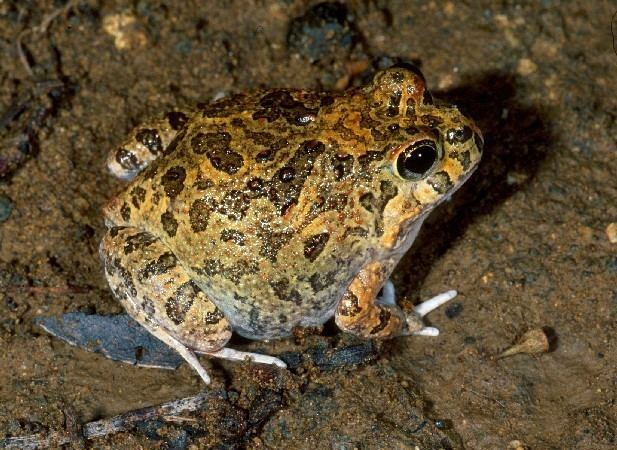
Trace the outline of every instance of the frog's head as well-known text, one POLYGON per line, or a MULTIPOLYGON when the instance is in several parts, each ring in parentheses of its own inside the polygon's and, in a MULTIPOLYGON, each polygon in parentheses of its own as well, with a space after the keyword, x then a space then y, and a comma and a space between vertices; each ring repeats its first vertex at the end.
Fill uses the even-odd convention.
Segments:
POLYGON ((383 130, 388 130, 385 158, 380 163, 380 188, 388 185, 391 199, 383 206, 383 232, 384 244, 390 248, 399 246, 405 239, 435 206, 452 195, 471 175, 480 161, 483 143, 482 135, 472 120, 462 115, 455 106, 440 104, 434 101, 419 70, 412 65, 404 64, 378 72, 371 83, 365 90, 370 103, 371 115, 383 130))

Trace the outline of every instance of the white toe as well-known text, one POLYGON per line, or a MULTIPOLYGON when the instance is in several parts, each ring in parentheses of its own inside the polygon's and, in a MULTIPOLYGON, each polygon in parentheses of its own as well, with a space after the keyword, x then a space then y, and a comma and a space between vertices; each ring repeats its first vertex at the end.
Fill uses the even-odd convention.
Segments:
POLYGON ((240 351, 229 348, 224 348, 218 351, 202 353, 206 355, 223 359, 235 361, 243 361, 247 359, 257 363, 275 365, 282 368, 286 368, 287 366, 285 362, 278 358, 267 355, 256 353, 240 351))
POLYGON ((202 366, 195 354, 184 345, 180 342, 174 338, 168 335, 155 336, 160 339, 179 353, 185 360, 198 374, 207 385, 211 382, 210 378, 206 371, 202 366))
POLYGON ((427 336, 434 337, 439 335, 439 331, 437 328, 433 327, 423 327, 423 328, 419 330, 412 333, 413 335, 420 336, 427 336))
POLYGON ((421 317, 423 317, 440 306, 446 303, 451 300, 457 296, 457 292, 455 290, 451 290, 444 293, 438 295, 415 306, 413 311, 421 317))
POLYGON ((377 302, 381 304, 390 305, 395 305, 396 303, 395 289, 394 285, 391 280, 388 279, 385 283, 382 288, 381 295, 378 299, 377 302))

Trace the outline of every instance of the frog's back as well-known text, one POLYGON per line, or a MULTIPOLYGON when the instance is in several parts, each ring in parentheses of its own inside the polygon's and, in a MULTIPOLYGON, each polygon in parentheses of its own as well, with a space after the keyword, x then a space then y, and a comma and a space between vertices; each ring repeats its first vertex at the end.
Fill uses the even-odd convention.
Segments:
POLYGON ((294 325, 314 325, 322 323, 333 313, 337 301, 360 265, 351 254, 351 247, 332 250, 343 239, 355 236, 358 241, 352 251, 361 253, 366 232, 356 223, 344 238, 345 228, 340 226, 350 214, 347 202, 354 183, 345 177, 345 159, 333 168, 333 159, 339 144, 335 124, 327 123, 338 114, 327 107, 336 101, 330 94, 311 94, 301 91, 276 90, 262 93, 236 96, 202 107, 190 119, 161 157, 139 174, 118 200, 125 208, 127 222, 142 228, 161 238, 204 291, 232 322, 236 330, 250 337, 264 337, 288 334, 294 325))

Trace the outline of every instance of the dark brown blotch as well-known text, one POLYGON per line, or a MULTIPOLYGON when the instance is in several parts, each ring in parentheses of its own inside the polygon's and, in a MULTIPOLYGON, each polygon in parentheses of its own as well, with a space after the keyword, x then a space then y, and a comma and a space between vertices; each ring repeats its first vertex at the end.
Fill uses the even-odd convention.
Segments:
POLYGON ((397 187, 391 182, 383 179, 380 183, 381 201, 382 205, 381 210, 385 209, 387 203, 397 195, 398 191, 397 187))
POLYGON ((421 117, 422 122, 428 126, 430 128, 434 128, 443 123, 443 119, 441 117, 432 115, 425 115, 421 117))
POLYGON ((427 179, 427 183, 432 187, 440 194, 445 194, 453 185, 453 184, 449 175, 446 171, 441 171, 436 173, 427 179))
POLYGON ((335 102, 335 98, 331 95, 325 94, 320 97, 320 106, 324 107, 325 106, 330 106, 335 102))
POLYGON ((338 314, 348 317, 357 315, 361 310, 358 297, 351 291, 347 291, 344 295, 341 301, 341 305, 338 311, 338 314))
POLYGON ((220 239, 224 242, 232 242, 237 245, 242 246, 245 244, 245 235, 241 231, 230 229, 224 229, 221 233, 220 239))
POLYGON ((196 189, 201 191, 206 190, 214 186, 214 182, 209 179, 199 176, 197 180, 193 183, 193 187, 196 189))
POLYGON ((126 237, 124 243, 124 254, 127 255, 131 253, 136 250, 141 250, 150 245, 158 239, 155 236, 147 232, 139 232, 139 233, 132 235, 126 237))
POLYGON ((387 326, 390 320, 391 316, 391 312, 386 308, 382 307, 380 308, 379 317, 379 322, 375 327, 371 329, 369 333, 372 334, 376 334, 385 329, 387 326))
POLYGON ((182 112, 178 111, 172 111, 167 113, 167 119, 170 125, 173 130, 177 131, 183 128, 186 124, 188 120, 187 115, 182 112))
POLYGON ((463 168, 463 170, 467 171, 470 166, 471 162, 470 152, 468 150, 461 153, 456 153, 455 157, 461 164, 463 168))
POLYGON ((209 312, 205 314, 204 318, 204 322, 208 325, 215 325, 225 318, 223 313, 217 308, 212 312, 209 312))
POLYGON ((309 140, 302 143, 296 151, 292 158, 273 176, 270 185, 269 199, 275 206, 280 215, 284 215, 291 206, 296 204, 305 181, 312 170, 316 160, 325 150, 325 146, 322 142, 314 140, 309 140), (288 174, 291 168, 294 172, 293 178, 289 179, 288 174))
POLYGON ((170 319, 176 325, 183 323, 187 313, 190 309, 199 291, 199 289, 193 281, 188 281, 180 286, 175 292, 173 297, 168 298, 165 304, 165 308, 167 315, 170 319))
POLYGON ((373 212, 375 203, 375 197, 372 193, 368 193, 362 194, 359 199, 360 204, 361 204, 364 209, 370 212, 373 212))
POLYGON ((193 137, 191 141, 191 145, 195 153, 200 154, 205 153, 213 167, 217 170, 222 171, 231 175, 237 172, 243 165, 243 157, 238 153, 234 151, 230 148, 231 140, 231 135, 226 132, 215 132, 213 133, 200 133, 193 137))
POLYGON ((243 276, 257 273, 259 268, 256 262, 252 261, 244 260, 238 260, 234 265, 224 266, 223 267, 220 273, 220 275, 234 283, 238 283, 243 276))
POLYGON ((258 264, 252 261, 240 260, 233 265, 226 266, 219 259, 207 259, 202 267, 191 267, 195 272, 201 275, 206 275, 211 277, 219 275, 235 283, 239 282, 243 276, 256 273, 258 269, 258 264))
POLYGON ((311 275, 308 280, 312 288, 315 293, 319 292, 328 287, 332 286, 335 281, 337 271, 331 271, 323 273, 317 272, 311 275))
POLYGON ((136 207, 134 208, 139 208, 141 203, 145 202, 146 190, 139 186, 135 186, 130 192, 132 204, 136 207))
POLYGON ((274 232, 270 229, 260 231, 259 236, 262 241, 262 245, 260 249, 260 255, 266 258, 272 262, 276 262, 278 253, 283 246, 288 243, 294 234, 294 231, 288 230, 281 232, 274 232))
POLYGON ((290 124, 298 126, 305 126, 312 122, 315 118, 318 112, 318 108, 308 108, 301 102, 296 100, 289 91, 278 89, 268 93, 261 98, 258 110, 253 113, 252 117, 254 120, 265 119, 269 122, 275 121, 281 117, 285 119, 290 124))
POLYGON ((389 117, 394 117, 399 115, 399 107, 401 102, 402 94, 399 90, 398 92, 394 93, 389 99, 388 106, 386 111, 386 115, 389 117))
POLYGON ((267 194, 267 186, 265 181, 257 177, 253 177, 247 181, 247 195, 252 199, 259 198, 267 194))
POLYGON ((329 232, 322 233, 316 234, 308 238, 304 243, 304 255, 309 261, 314 262, 324 249, 329 239, 329 232))
POLYGON ((224 197, 219 205, 218 204, 217 212, 226 216, 231 220, 241 220, 250 206, 250 197, 243 192, 238 190, 230 190, 224 197))
POLYGON ((374 162, 380 161, 384 159, 387 150, 380 151, 369 151, 357 158, 360 165, 359 175, 365 179, 370 180, 374 171, 371 167, 374 162))
POLYGON ((302 298, 300 293, 294 288, 290 288, 290 284, 288 278, 282 278, 279 280, 270 282, 270 285, 272 288, 276 297, 283 301, 293 303, 297 305, 302 305, 302 298))
POLYGON ((142 282, 150 277, 163 274, 175 267, 177 263, 177 259, 172 252, 166 252, 158 256, 157 260, 152 260, 145 265, 145 267, 138 272, 138 279, 142 282))
POLYGON ((472 138, 474 134, 472 130, 469 126, 464 126, 461 128, 456 128, 448 129, 445 133, 445 139, 449 144, 462 143, 467 141, 472 138))
POLYGON ((161 225, 164 230, 170 237, 174 237, 177 231, 178 223, 174 216, 172 212, 166 210, 161 216, 161 225))
POLYGON ((120 213, 122 218, 125 222, 129 222, 130 220, 131 213, 131 209, 128 203, 124 202, 120 209, 120 213))
POLYGON ((228 148, 231 142, 231 135, 226 132, 210 132, 208 133, 197 133, 191 140, 191 145, 194 152, 198 154, 204 154, 209 151, 223 151, 228 148))
POLYGON ((208 259, 204 261, 203 266, 199 267, 191 267, 194 271, 201 275, 206 275, 212 277, 219 274, 223 271, 223 265, 221 261, 217 259, 208 259))
POLYGON ((173 199, 175 197, 183 190, 184 186, 184 182, 186 178, 186 171, 183 167, 179 166, 174 166, 169 169, 161 178, 161 184, 167 196, 173 199))
POLYGON ((135 299, 137 295, 137 291, 132 277, 128 270, 123 266, 121 260, 118 258, 114 258, 112 262, 115 272, 122 280, 122 286, 119 286, 119 290, 122 297, 128 297, 132 299, 135 299))
POLYGON ((343 180, 349 177, 352 173, 353 169, 354 159, 352 155, 346 154, 336 154, 332 159, 332 168, 334 171, 336 180, 339 181, 343 180))
POLYGON ((154 129, 149 129, 147 128, 139 130, 136 134, 136 140, 146 147, 152 154, 156 155, 163 150, 162 142, 158 131, 154 129))
POLYGON ((368 234, 368 230, 362 227, 347 227, 344 234, 343 235, 343 239, 345 239, 351 236, 366 237, 368 234))
POLYGON ((283 167, 278 173, 280 181, 285 182, 289 182, 293 180, 295 176, 295 170, 291 167, 283 167))
POLYGON ((135 171, 140 169, 141 164, 136 155, 131 151, 124 148, 121 148, 116 151, 115 157, 116 161, 120 166, 128 171, 135 171))
POLYGON ((205 199, 197 199, 192 204, 189 209, 189 219, 191 226, 192 231, 197 233, 206 230, 208 224, 210 213, 211 208, 208 201, 205 199))

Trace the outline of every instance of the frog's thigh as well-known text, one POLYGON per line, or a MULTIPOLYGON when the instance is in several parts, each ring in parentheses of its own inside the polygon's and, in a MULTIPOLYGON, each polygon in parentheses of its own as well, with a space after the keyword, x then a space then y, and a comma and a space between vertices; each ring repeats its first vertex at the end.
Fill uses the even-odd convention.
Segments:
POLYGON ((376 298, 388 274, 380 263, 376 262, 368 265, 361 270, 351 284, 337 307, 335 318, 337 326, 343 330, 367 338, 387 338, 401 334, 406 323, 404 313, 396 304, 377 303, 376 298))
POLYGON ((176 348, 166 337, 171 337, 190 349, 201 352, 211 352, 221 349, 232 335, 231 325, 221 312, 189 277, 173 253, 157 238, 151 234, 132 227, 115 227, 107 232, 101 244, 101 255, 104 261, 107 278, 114 293, 130 315, 157 337, 176 348))
POLYGON ((107 162, 108 168, 112 174, 119 178, 127 180, 131 179, 144 168, 159 156, 165 152, 165 150, 184 126, 188 119, 189 113, 174 111, 166 114, 164 118, 144 123, 134 128, 125 141, 108 155, 107 162))

